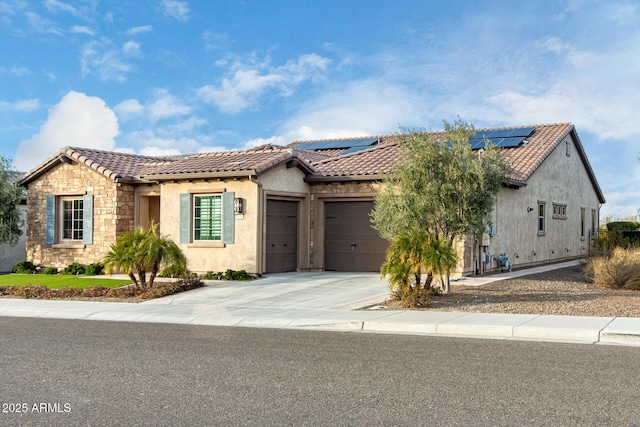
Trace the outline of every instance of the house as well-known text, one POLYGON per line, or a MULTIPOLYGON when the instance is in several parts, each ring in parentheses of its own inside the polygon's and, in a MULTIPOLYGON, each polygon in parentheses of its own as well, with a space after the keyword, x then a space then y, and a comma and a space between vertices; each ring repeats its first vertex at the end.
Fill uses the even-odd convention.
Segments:
MULTIPOLYGON (((185 253, 191 271, 200 272, 235 269, 257 274, 291 271, 379 271, 387 244, 370 226, 369 216, 380 180, 399 156, 397 135, 295 142, 286 147, 267 145, 248 150, 167 157, 145 156, 80 148, 66 147, 22 177, 19 182, 29 189, 28 210, 27 259, 39 265, 61 267, 73 262, 87 263, 100 261, 119 235, 154 221, 160 224, 160 231, 174 239, 185 253)), ((504 148, 504 154, 514 171, 499 193, 487 233, 479 243, 465 238, 456 244, 461 260, 456 275, 481 274, 499 269, 505 255, 513 266, 525 266, 584 257, 598 225, 599 207, 605 200, 573 124, 555 124, 479 130, 472 144, 481 149, 485 137, 504 148)))

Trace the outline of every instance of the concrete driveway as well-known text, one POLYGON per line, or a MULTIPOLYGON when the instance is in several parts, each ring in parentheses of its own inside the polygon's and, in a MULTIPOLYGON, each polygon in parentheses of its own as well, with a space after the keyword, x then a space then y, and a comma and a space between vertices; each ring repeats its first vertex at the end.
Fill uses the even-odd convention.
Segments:
POLYGON ((205 281, 206 287, 146 302, 142 304, 200 305, 207 305, 231 308, 277 309, 282 310, 349 310, 384 300, 389 294, 387 283, 376 273, 301 272, 272 274, 256 280, 247 282, 205 281))

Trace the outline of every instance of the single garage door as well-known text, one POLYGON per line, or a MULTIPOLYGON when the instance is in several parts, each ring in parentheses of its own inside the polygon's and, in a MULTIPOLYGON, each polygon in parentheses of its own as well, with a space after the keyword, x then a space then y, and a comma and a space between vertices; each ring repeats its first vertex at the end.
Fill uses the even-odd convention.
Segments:
POLYGON ((380 237, 377 232, 371 227, 369 215, 374 206, 374 201, 350 201, 346 202, 324 202, 325 218, 325 270, 340 271, 367 272, 379 271, 384 259, 384 254, 389 242, 380 237))
POLYGON ((266 266, 265 271, 268 273, 295 271, 297 266, 298 212, 298 202, 294 201, 267 200, 266 239, 266 266))

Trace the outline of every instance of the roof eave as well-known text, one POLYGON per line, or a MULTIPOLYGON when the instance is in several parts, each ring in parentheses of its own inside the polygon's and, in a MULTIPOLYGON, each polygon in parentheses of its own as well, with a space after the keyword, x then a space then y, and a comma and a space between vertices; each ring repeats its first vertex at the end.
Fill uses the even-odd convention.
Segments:
POLYGON ((374 174, 370 175, 360 175, 338 176, 309 175, 305 178, 305 182, 311 183, 332 182, 342 182, 365 181, 379 181, 383 179, 383 175, 379 174, 374 174))
POLYGON ((146 181, 153 181, 157 182, 166 181, 182 181, 198 179, 237 178, 246 178, 250 176, 256 176, 257 172, 253 169, 237 171, 204 172, 190 173, 153 174, 141 176, 139 178, 146 181))
POLYGON ((584 166, 586 170, 593 187, 601 204, 607 203, 603 193, 595 176, 595 174, 586 155, 586 153, 575 128, 576 127, 572 127, 571 132, 572 137, 575 142, 575 146, 580 156, 584 166))

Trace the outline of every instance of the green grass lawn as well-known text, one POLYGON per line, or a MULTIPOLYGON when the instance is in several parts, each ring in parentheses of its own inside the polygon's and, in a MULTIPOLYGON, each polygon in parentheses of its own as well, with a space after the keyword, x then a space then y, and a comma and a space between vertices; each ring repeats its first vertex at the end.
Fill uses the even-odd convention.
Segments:
POLYGON ((107 278, 100 278, 83 276, 65 275, 26 274, 7 274, 5 275, 0 275, 0 286, 16 286, 37 285, 44 286, 48 288, 61 288, 65 287, 78 288, 86 288, 98 285, 111 288, 131 284, 131 280, 119 280, 107 278))

